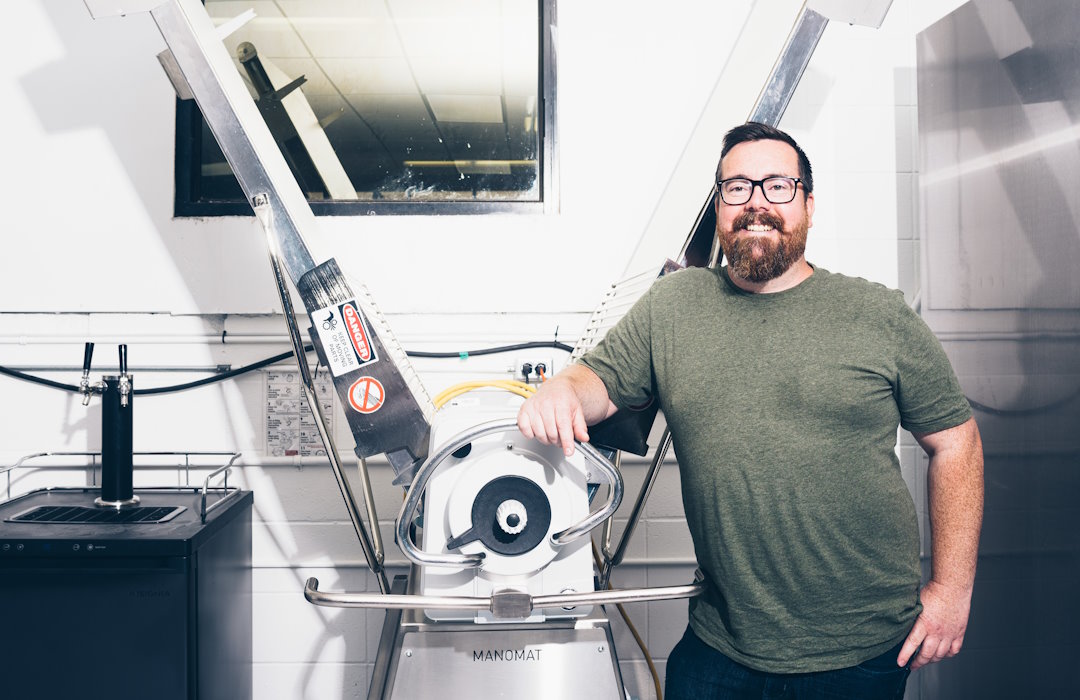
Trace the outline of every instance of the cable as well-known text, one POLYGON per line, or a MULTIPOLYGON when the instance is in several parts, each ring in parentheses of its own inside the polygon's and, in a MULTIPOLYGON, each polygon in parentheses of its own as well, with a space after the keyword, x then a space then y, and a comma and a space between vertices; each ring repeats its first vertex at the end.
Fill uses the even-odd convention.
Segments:
MULTIPOLYGON (((663 694, 658 672, 646 645, 622 604, 617 602, 616 606, 621 616, 643 654, 651 675, 656 693, 657 700, 663 700, 663 694)), ((600 555, 595 543, 590 540, 593 558, 598 570, 603 570, 600 555)), ((607 586, 608 590, 614 589, 609 579, 607 586)))
POLYGON ((79 392, 79 387, 74 385, 66 384, 31 375, 12 369, 0 366, 0 374, 4 374, 19 379, 51 387, 74 392, 79 392))
MULTIPOLYGON (((245 366, 198 380, 181 384, 159 387, 136 389, 133 393, 137 395, 156 395, 187 390, 232 378, 293 357, 293 352, 285 352, 245 366)), ((439 359, 466 359, 471 356, 479 356, 535 348, 552 348, 569 352, 573 352, 573 346, 554 341, 533 341, 468 351, 446 352, 406 351, 408 357, 439 359)), ((1029 416, 1047 412, 1060 407, 1080 396, 1080 390, 1045 405, 1022 409, 1003 409, 991 407, 966 397, 973 409, 992 415, 1003 416, 1029 416)), ((80 387, 32 375, 0 365, 0 373, 21 380, 74 393, 80 393, 80 387)), ((539 364, 534 370, 542 384, 546 379, 546 368, 539 364)), ((309 344, 304 346, 305 352, 311 352, 314 348, 309 344)))
MULTIPOLYGON (((245 366, 206 378, 178 385, 138 390, 134 394, 150 395, 168 393, 194 388, 230 378, 274 364, 294 356, 294 352, 286 352, 245 366)), ((313 351, 313 345, 304 345, 305 352, 313 351)))
MULTIPOLYGON (((137 395, 152 395, 184 390, 224 380, 282 361, 293 356, 293 352, 286 352, 231 370, 202 379, 182 384, 144 389, 136 389, 133 393, 137 395)), ((2 366, 0 366, 0 373, 30 382, 77 393, 80 391, 80 387, 35 376, 2 366)), ((313 346, 307 344, 304 349, 307 353, 313 351, 313 346)))
POLYGON ((531 341, 515 344, 470 351, 452 352, 437 352, 407 351, 406 353, 409 357, 442 359, 455 358, 466 359, 470 356, 478 356, 526 349, 550 347, 572 353, 573 347, 557 341, 531 341))
POLYGON ((515 380, 478 380, 460 383, 443 390, 432 399, 437 410, 454 398, 475 389, 489 387, 500 388, 528 399, 537 390, 534 386, 515 380))
MULTIPOLYGON (((293 356, 294 352, 285 352, 242 367, 201 379, 181 384, 159 387, 136 389, 133 393, 137 395, 155 395, 182 391, 229 379, 254 370, 283 361, 293 356)), ((535 348, 553 348, 572 353, 573 347, 557 341, 531 341, 516 344, 486 348, 471 351, 445 352, 406 351, 407 356, 412 357, 442 359, 466 359, 470 356, 479 356, 535 348)), ((14 378, 49 387, 76 393, 80 393, 80 387, 39 377, 0 365, 0 373, 14 378)), ((313 346, 309 344, 304 346, 305 352, 312 352, 313 346)))

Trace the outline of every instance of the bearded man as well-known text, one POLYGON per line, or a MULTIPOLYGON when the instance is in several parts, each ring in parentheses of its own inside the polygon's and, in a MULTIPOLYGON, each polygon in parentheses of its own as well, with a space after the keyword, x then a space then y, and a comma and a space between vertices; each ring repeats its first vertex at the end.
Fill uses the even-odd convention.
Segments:
POLYGON ((804 152, 787 133, 752 122, 732 129, 725 137, 716 183, 717 235, 729 264, 717 270, 693 268, 659 279, 594 350, 544 384, 518 413, 521 432, 572 453, 574 440, 588 441, 587 427, 625 409, 658 401, 672 432, 680 469, 684 506, 699 565, 707 579, 706 593, 690 602, 690 625, 667 661, 666 700, 714 698, 902 698, 909 671, 959 652, 970 606, 982 509, 982 454, 979 433, 955 375, 938 341, 897 292, 861 279, 829 272, 805 260, 805 245, 815 209, 811 166, 804 152), (901 473, 895 449, 898 425, 912 432, 929 455, 928 484, 932 549, 930 579, 921 589, 920 540, 916 510, 901 473))

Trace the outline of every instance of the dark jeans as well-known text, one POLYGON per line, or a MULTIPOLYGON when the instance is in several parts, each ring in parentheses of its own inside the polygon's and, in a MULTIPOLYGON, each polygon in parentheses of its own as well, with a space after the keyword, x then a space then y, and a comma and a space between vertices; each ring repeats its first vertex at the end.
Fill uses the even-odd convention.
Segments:
POLYGON ((909 669, 896 666, 896 660, 902 643, 879 656, 855 666, 831 671, 795 674, 775 674, 758 671, 739 664, 705 643, 688 627, 683 637, 668 657, 664 700, 899 700, 903 697, 909 669))

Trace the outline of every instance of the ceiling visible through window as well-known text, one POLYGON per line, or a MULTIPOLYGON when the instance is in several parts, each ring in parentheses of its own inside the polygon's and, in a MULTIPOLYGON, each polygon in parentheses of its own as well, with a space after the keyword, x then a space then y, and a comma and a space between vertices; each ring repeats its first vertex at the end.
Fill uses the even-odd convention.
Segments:
MULTIPOLYGON (((506 204, 540 204, 549 198, 552 167, 550 109, 554 75, 550 62, 554 0, 264 0, 255 2, 205 0, 210 15, 219 26, 252 9, 256 16, 223 40, 315 212, 337 214, 431 211, 433 203, 455 205, 463 213, 515 210, 506 204)), ((177 214, 247 213, 242 192, 196 107, 187 103, 178 112, 177 214)), ((454 212, 453 205, 436 209, 454 212)))

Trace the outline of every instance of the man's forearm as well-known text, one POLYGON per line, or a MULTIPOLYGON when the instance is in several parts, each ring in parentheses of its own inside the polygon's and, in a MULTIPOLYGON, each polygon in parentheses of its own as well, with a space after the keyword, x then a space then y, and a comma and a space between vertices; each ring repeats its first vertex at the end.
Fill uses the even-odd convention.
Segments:
POLYGON ((957 428, 960 432, 950 444, 940 445, 930 454, 928 477, 928 493, 932 536, 931 579, 941 584, 970 592, 973 586, 983 509, 983 459, 980 436, 973 420, 957 428))
POLYGON ((587 424, 592 425, 605 419, 614 413, 616 408, 610 400, 606 387, 598 375, 586 366, 579 364, 574 364, 565 368, 554 377, 550 382, 565 381, 580 401, 583 415, 587 424))
POLYGON ((909 663, 912 670, 957 654, 962 647, 968 620, 973 589, 983 505, 983 464, 981 444, 976 423, 972 419, 959 426, 935 433, 915 436, 929 456, 928 491, 932 535, 931 580, 919 591, 923 608, 902 646, 896 662, 901 666, 909 663))

